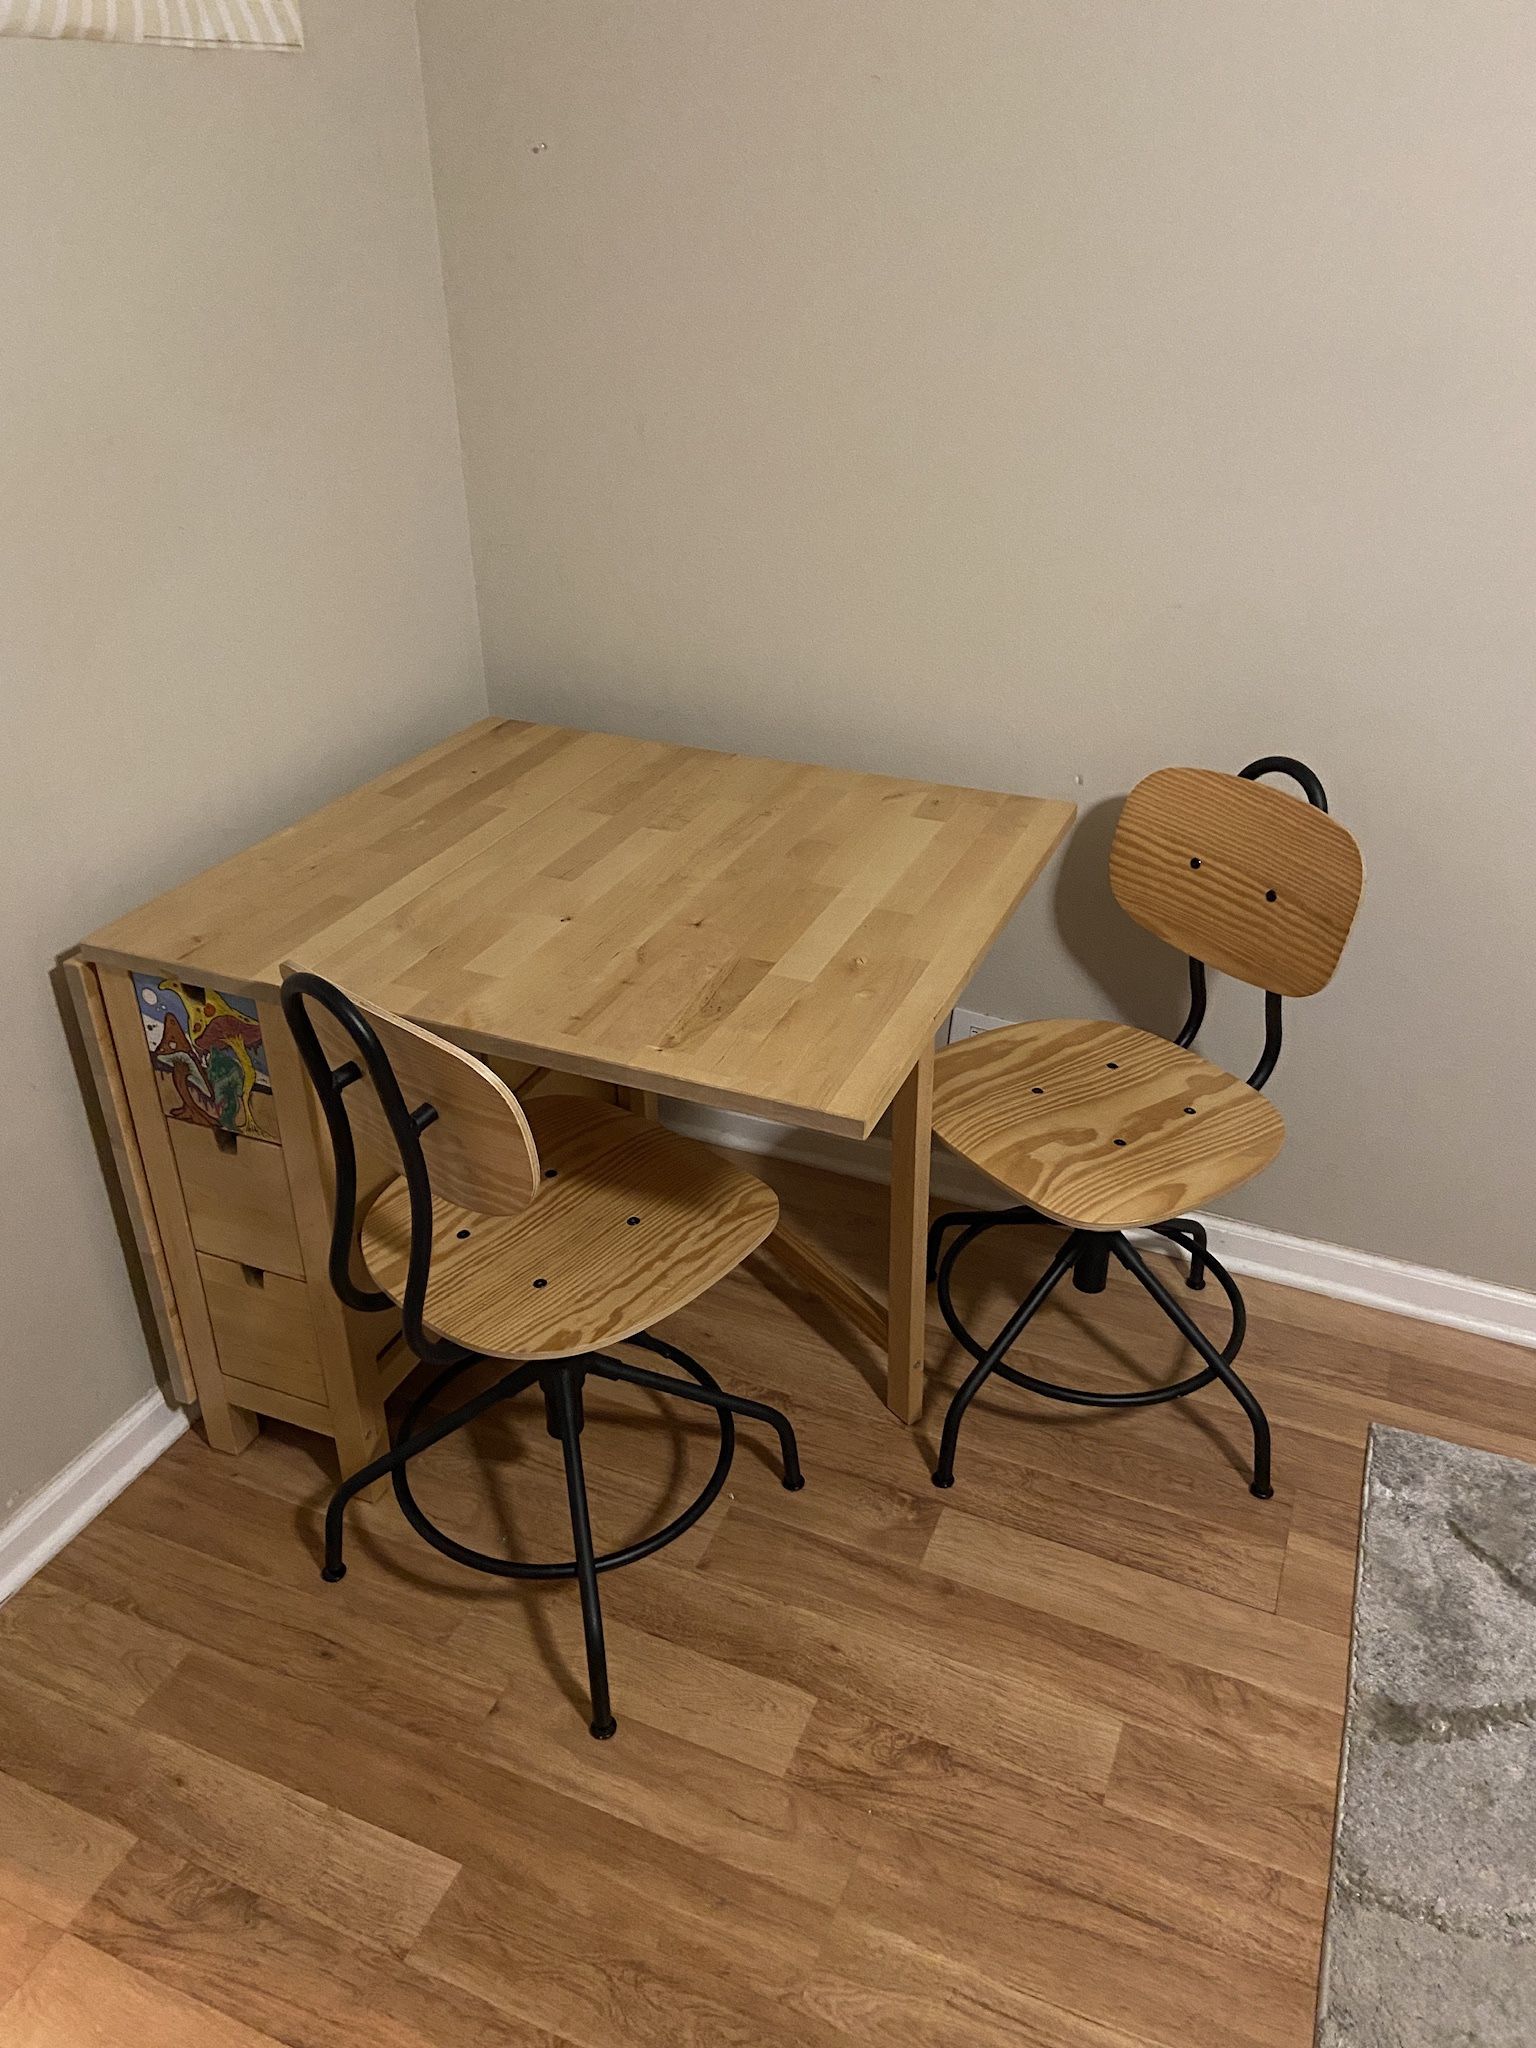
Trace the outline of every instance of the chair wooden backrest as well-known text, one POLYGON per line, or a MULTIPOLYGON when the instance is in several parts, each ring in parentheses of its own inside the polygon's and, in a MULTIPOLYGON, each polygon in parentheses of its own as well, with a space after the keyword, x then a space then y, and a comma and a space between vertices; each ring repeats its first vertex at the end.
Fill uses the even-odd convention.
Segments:
POLYGON ((461 1360, 460 1348, 433 1337, 424 1320, 439 1200, 482 1214, 513 1215, 528 1207, 542 1186, 536 1145, 522 1109, 506 1084, 474 1056, 404 1019, 351 997, 323 977, 285 964, 281 1005, 329 1127, 335 1169, 329 1275, 333 1289, 346 1305, 361 1312, 386 1309, 392 1298, 361 1283, 352 1270, 360 1185, 359 1140, 364 1154, 362 1186, 376 1194, 381 1179, 403 1175, 409 1190, 410 1238, 406 1280, 400 1304, 405 1341, 423 1362, 445 1364, 461 1360))
MULTIPOLYGON (((541 1184, 537 1149, 523 1110, 506 1084, 472 1055, 407 1020, 352 996, 347 1001, 370 1024, 392 1069, 408 1112, 430 1103, 437 1116, 419 1135, 434 1195, 483 1214, 515 1215, 533 1200, 541 1184)), ((399 1170, 399 1151, 379 1094, 365 1073, 345 1091, 344 1098, 355 1138, 371 1160, 399 1170)), ((318 1001, 309 1010, 315 1031, 333 1068, 359 1059, 357 1046, 341 1021, 318 1001)))
POLYGON ((1363 865, 1357 842, 1343 825, 1299 796, 1235 775, 1197 768, 1166 768, 1144 778, 1127 797, 1109 854, 1110 883, 1118 903, 1136 922, 1196 960, 1281 997, 1302 997, 1317 993, 1331 979, 1352 925, 1363 886, 1363 865))

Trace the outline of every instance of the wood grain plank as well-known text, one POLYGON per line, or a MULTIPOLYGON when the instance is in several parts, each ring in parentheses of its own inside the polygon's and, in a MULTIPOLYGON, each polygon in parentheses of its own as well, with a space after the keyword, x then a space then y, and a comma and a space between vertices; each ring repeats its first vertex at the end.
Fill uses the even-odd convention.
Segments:
POLYGON ((165 1988, 78 1939, 61 1936, 0 2013, 0 2025, 7 2048, 151 2048, 273 2048, 273 2039, 187 1995, 165 1988))
POLYGON ((838 1914, 819 1966, 793 2001, 796 2008, 836 2028, 839 2038, 880 2044, 885 2048, 1056 2048, 1146 2048, 1145 2038, 1112 2028, 1000 1982, 993 1971, 963 1967, 928 1944, 896 1934, 847 1913, 838 1914))
POLYGON ((59 1928, 64 1928, 135 1843, 130 1832, 97 1818, 9 1776, 0 1773, 0 1901, 59 1928))
MULTIPOLYGON (((742 1872, 829 1907, 837 1902, 850 1875, 865 1829, 865 1816, 800 1781, 786 1783, 784 1769, 755 1765, 747 1755, 728 1758, 639 1718, 626 1689, 625 1743, 596 1747, 565 1701, 539 1714, 524 1702, 497 1714, 463 1746, 514 1773, 742 1872)), ((634 1662, 624 1666, 627 1688, 634 1662)))
POLYGON ((1303 1493, 1295 1502, 1276 1612, 1283 1618, 1299 1621, 1347 1640, 1351 1631, 1358 1551, 1360 1502, 1342 1503, 1303 1493))
POLYGON ((1231 1514, 1189 1512, 1169 1499, 1167 1460, 1158 1467, 1164 1498, 1135 1497, 1117 1486, 1094 1484, 1093 1472, 1111 1480, 1116 1474, 1089 1455, 1070 1476, 1049 1468, 1050 1450, 1025 1474, 1004 1457, 975 1454, 967 1443, 963 1476, 965 1512, 980 1520, 1065 1547, 1174 1584, 1268 1612, 1274 1610, 1286 1557, 1287 1503, 1259 1503, 1245 1493, 1229 1502, 1231 1514))
POLYGON ((0 1612, 0 1647, 9 1666, 62 1697, 125 1716, 132 1714, 177 1666, 188 1649, 185 1640, 131 1614, 118 1613, 73 1590, 68 1583, 69 1566, 56 1558, 40 1577, 27 1584, 0 1612))
MULTIPOLYGON (((59 1930, 48 1921, 6 1900, 0 1900, 0 2038, 9 2044, 13 2037, 10 2031, 12 2007, 8 2001, 35 1971, 59 1939, 59 1930)), ((52 2048, 66 2048, 62 2037, 52 2048)))
MULTIPOLYGON (((196 1444, 180 1444, 146 1471, 111 1505, 110 1528, 183 1545, 194 1531, 197 1555, 260 1580, 268 1600, 282 1601, 290 1590, 302 1606, 319 1589, 324 1509, 334 1484, 324 1446, 311 1434, 294 1431, 281 1441, 274 1431, 258 1471, 249 1459, 228 1472, 196 1444), (287 1491, 275 1490, 284 1474, 294 1482, 287 1491)), ((507 1592, 488 1581, 469 1582, 460 1567, 421 1546, 403 1523, 392 1495, 385 1502, 353 1509, 344 1617, 349 1629, 407 1636, 417 1658, 438 1664, 466 1683, 484 1681, 499 1696, 504 1662, 492 1655, 482 1665, 454 1635, 476 1604, 505 1605, 507 1592)), ((334 1588, 322 1589, 334 1610, 341 1606, 334 1588)))
POLYGON ((947 1672, 953 1690, 946 1706, 917 1706, 902 1693, 821 1685, 822 1692, 1014 1768, 1038 1769, 1042 1757, 1063 1781, 1102 1791, 1100 1740, 1126 1718, 1151 1727, 1187 1725, 1236 1756, 1256 1756, 1331 1784, 1335 1773, 1342 1690, 1325 1705, 1292 1698, 1190 1659, 1171 1624, 1164 1644, 1148 1645, 1140 1622, 1128 1637, 1090 1603, 1081 1619, 1040 1606, 1025 1612, 1008 1593, 991 1593, 930 1573, 876 1561, 800 1535, 732 1515, 695 1576, 706 1587, 723 1581, 768 1603, 776 1586, 801 1626, 854 1644, 870 1638, 882 1645, 889 1686, 913 1663, 947 1672), (991 1722, 970 1710, 984 1700, 994 1707, 991 1722))
POLYGON ((483 1720, 496 1702, 498 1688, 460 1675, 449 1656, 421 1657, 405 1632, 353 1626, 347 1595, 314 1579, 306 1586, 273 1586, 260 1576, 188 1550, 183 1544, 116 1524, 91 1526, 53 1563, 52 1580, 80 1597, 165 1632, 187 1649, 194 1642, 240 1663, 297 1676, 405 1725, 442 1737, 483 1720))
POLYGON ((173 1854, 141 1843, 119 1867, 75 1922, 74 1934, 168 1993, 187 1997, 295 2048, 350 2048, 365 2040, 371 2048, 561 2048, 557 2039, 427 1975, 374 1945, 364 1945, 173 1854))
POLYGON ((1321 1906, 1330 1854, 1334 1805, 1333 1788, 1250 1762, 1239 1766, 1211 1745, 1173 1730, 1157 1731, 1127 1727, 1104 1800, 1111 1809, 1156 1821, 1185 1835, 1305 1881, 1321 1906))
POLYGON ((717 2048, 717 2044, 763 2044, 763 2048, 833 2048, 827 2034, 789 2009, 786 2003, 806 1974, 820 1941, 822 1923, 786 1930, 783 1911, 759 1910, 746 1940, 731 1925, 742 1902, 729 1886, 681 1900, 675 1884, 660 1888, 653 1900, 593 1898, 585 1890, 544 1892, 469 1865, 412 1952, 412 1963, 449 1984, 596 2048, 717 2048))
POLYGON ((1020 1878, 1079 1893, 1168 1928, 1192 1942, 1283 1970, 1314 1944, 1321 1930, 1322 1886, 1241 1857, 1206 1834, 1167 1828, 1124 1810, 1109 1814, 1102 1800, 1049 1783, 1048 1766, 1032 1777, 990 1768, 945 1746, 910 1740, 894 1729, 833 1714, 814 1722, 795 1775, 804 1782, 856 1799, 861 1795, 877 1819, 943 1844, 989 1868, 1002 1891, 1020 1878))
MULTIPOLYGON (((615 1620, 608 1625, 610 1671, 623 1677, 627 1720, 682 1738, 690 1748, 783 1777, 815 1705, 815 1697, 801 1687, 776 1677, 750 1672, 615 1620)), ((533 1707, 548 1679, 549 1657, 555 1653, 575 1686, 584 1667, 579 1609, 575 1600, 543 1600, 530 1639, 537 1638, 541 1670, 525 1655, 507 1675, 513 1681, 487 1721, 466 1739, 470 1748, 514 1758, 520 1717, 533 1707)))
POLYGON ((1089 1811, 1095 1798, 1054 1780, 1048 1757, 1033 1772, 969 1754, 954 1745, 916 1733, 837 1700, 822 1699, 806 1730, 789 1773, 793 1782, 841 1804, 865 1822, 875 1817, 924 1832, 980 1855, 987 1856, 1007 1843, 1019 1816, 1047 1804, 1071 1812, 1089 1811))
MULTIPOLYGON (((0 1670, 0 1771, 174 1853, 187 1856, 361 1940, 401 1948, 415 1936, 457 1873, 457 1864, 383 1827, 371 1826, 262 1773, 232 1764, 199 1747, 58 1699, 0 1670)), ((239 1688, 233 1688, 227 1713, 239 1714, 239 1688)))
POLYGON ((615 1582, 611 1605, 626 1619, 752 1670, 808 1679, 820 1694, 873 1714, 885 1713, 929 1736, 1014 1765, 1023 1756, 1050 1757, 1052 1772, 1063 1782, 1099 1789, 1105 1783, 1119 1729, 1118 1716, 1069 1700, 1024 1660, 993 1656, 991 1641, 978 1657, 968 1636, 927 1626, 927 1618, 906 1616, 900 1594, 885 1604, 837 1595, 832 1575, 815 1575, 818 1547, 812 1538, 793 1543, 788 1554, 774 1549, 766 1523, 727 1523, 698 1570, 667 1583, 615 1582))
MULTIPOLYGON (((502 1764, 498 1755, 434 1741, 332 1702, 314 1688, 290 1679, 245 1673, 199 1653, 145 1710, 145 1721, 166 1735, 185 1741, 198 1732, 231 1766, 262 1755, 281 1759, 285 1778, 313 1802, 375 1827, 388 1824, 431 1850, 435 1863, 471 1864, 486 1884, 523 1891, 525 1917, 534 1899, 565 1902, 578 1923, 609 1908, 626 1925, 648 1911, 661 1928, 710 1916, 726 1925, 735 1910, 784 1921, 786 1937, 800 1944, 819 1923, 816 1895, 827 1888, 811 1865, 835 1849, 823 1830, 807 1844, 805 1872, 793 1889, 738 1868, 684 1839, 671 1840, 631 1818, 617 1790, 604 1804, 564 1790, 563 1774, 548 1770, 549 1783, 502 1764)), ((546 1716, 554 1703, 545 1690, 537 1706, 546 1716)), ((691 1832, 679 1815, 678 1837, 691 1832)))
POLYGON ((202 1733, 223 1755, 280 1757, 285 1776, 310 1796, 365 1821, 380 1814, 463 1869, 408 1955, 417 1966, 529 2022, 592 2040, 600 2012, 615 2031, 607 2038, 661 2040, 668 2013, 714 2012, 705 1987, 720 1979, 766 2006, 809 1966, 826 1921, 823 1904, 450 1745, 435 1743, 342 1707, 295 1681, 234 1673, 197 1655, 145 1711, 158 1729, 202 1733), (631 2036, 620 2029, 643 2022, 646 2032, 631 2036), (743 1947, 738 1931, 747 1925, 754 1939, 743 1947))
POLYGON ((1129 2029, 1159 2048, 1186 2048, 1189 2042, 1218 2039, 1234 2048, 1300 2048, 1309 2039, 1313 2008, 1312 1955, 1298 1956, 1284 1972, 1189 1938, 1155 1915, 1094 1895, 1101 1874, 1085 1859, 1086 1888, 1074 1889, 1015 1870, 1001 1883, 992 1864, 910 1831, 875 1825, 842 1907, 847 1916, 931 1949, 962 1967, 985 1972, 1008 1988, 1064 2008, 1105 2027, 1129 2029))
POLYGON ((1302 1624, 1260 1615, 1251 1608, 1186 1587, 1158 1586, 1155 1614, 1149 1604, 1154 1596, 1149 1574, 1011 1529, 1004 1531, 955 1510, 945 1510, 925 1558, 924 1568, 1023 1605, 1107 1630, 1140 1647, 1159 1649, 1175 1629, 1182 1658, 1201 1668, 1305 1702, 1328 1705, 1342 1696, 1346 1661, 1333 1639, 1302 1624))

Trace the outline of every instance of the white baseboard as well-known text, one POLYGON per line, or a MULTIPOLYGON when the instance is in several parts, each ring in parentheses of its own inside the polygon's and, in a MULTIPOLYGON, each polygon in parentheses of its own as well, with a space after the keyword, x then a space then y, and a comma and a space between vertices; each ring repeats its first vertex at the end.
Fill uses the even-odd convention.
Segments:
POLYGON ((14 1594, 186 1430, 189 1418, 155 1390, 148 1394, 0 1526, 0 1606, 14 1594))
POLYGON ((1536 1349, 1536 1294, 1490 1282, 1347 1247, 1302 1238, 1232 1219, 1204 1214, 1212 1251, 1236 1272, 1536 1349))
MULTIPOLYGON (((1529 1347, 1536 1348, 1536 1294, 1355 1249, 1302 1238, 1228 1218, 1204 1214, 1211 1250, 1234 1272, 1529 1347)), ((716 1146, 779 1157, 869 1181, 889 1181, 891 1147, 881 1138, 862 1142, 789 1128, 753 1117, 670 1101, 663 1112, 669 1125, 716 1146)), ((932 1186, 938 1199, 980 1208, 1003 1206, 1008 1198, 984 1176, 942 1147, 935 1147, 932 1186)), ((1153 1237, 1149 1247, 1167 1251, 1166 1241, 1153 1237)))

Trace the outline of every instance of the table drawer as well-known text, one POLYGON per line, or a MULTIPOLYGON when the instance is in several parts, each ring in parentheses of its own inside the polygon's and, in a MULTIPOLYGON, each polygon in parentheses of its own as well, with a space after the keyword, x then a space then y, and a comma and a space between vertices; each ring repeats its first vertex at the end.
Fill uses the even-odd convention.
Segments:
POLYGON ((193 1241, 199 1251, 300 1279, 304 1271, 283 1152, 278 1145, 175 1121, 167 1124, 193 1241))
POLYGON ((233 1378, 321 1403, 326 1399, 317 1337, 307 1286, 302 1282, 252 1265, 201 1254, 198 1260, 221 1371, 233 1378))

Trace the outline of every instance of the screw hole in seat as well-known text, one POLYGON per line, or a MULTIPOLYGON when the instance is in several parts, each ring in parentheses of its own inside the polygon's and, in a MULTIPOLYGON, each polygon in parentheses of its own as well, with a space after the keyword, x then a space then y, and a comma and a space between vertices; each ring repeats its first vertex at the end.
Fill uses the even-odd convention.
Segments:
POLYGON ((541 1277, 535 1279, 532 1284, 535 1289, 542 1289, 546 1287, 548 1283, 546 1278, 541 1277))
POLYGON ((459 1240, 468 1240, 471 1236, 471 1231, 468 1229, 459 1229, 456 1234, 459 1240))
POLYGON ((1197 870, 1201 868, 1203 863, 1200 857, 1191 857, 1189 861, 1189 867, 1193 870, 1197 870))
POLYGON ((1032 1086, 1031 1091, 1032 1095, 1041 1096, 1046 1092, 1041 1086, 1032 1086))
POLYGON ((1124 1138, 1118 1137, 1113 1140, 1115 1147, 1123 1147, 1128 1143, 1124 1138))
POLYGON ((1277 891, 1270 889, 1266 891, 1265 898, 1266 902, 1273 903, 1277 901, 1277 891))

